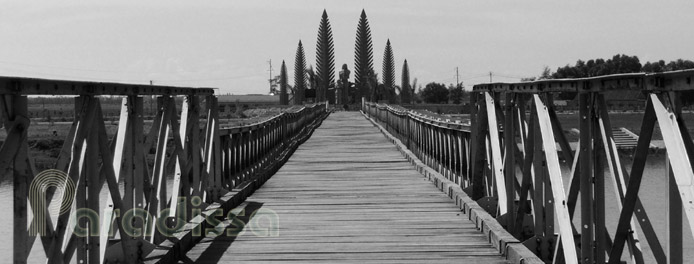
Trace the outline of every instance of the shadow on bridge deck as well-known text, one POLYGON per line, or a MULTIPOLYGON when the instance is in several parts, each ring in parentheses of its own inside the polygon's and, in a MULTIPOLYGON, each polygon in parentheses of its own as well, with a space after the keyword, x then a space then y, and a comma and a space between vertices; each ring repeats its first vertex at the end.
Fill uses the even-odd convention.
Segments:
POLYGON ((391 142, 376 128, 358 112, 340 112, 332 114, 294 154, 280 170, 234 212, 240 215, 238 219, 228 219, 217 226, 228 231, 218 236, 209 235, 186 254, 183 263, 201 263, 262 261, 307 262, 412 263, 450 262, 465 263, 506 263, 505 259, 489 241, 446 195, 440 192, 416 171, 391 142))

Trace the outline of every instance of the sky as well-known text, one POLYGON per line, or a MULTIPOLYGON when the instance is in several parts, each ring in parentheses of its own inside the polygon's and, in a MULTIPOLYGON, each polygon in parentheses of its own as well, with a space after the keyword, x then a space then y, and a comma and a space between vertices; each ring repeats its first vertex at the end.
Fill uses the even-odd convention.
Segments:
POLYGON ((299 39, 303 42, 307 63, 315 65, 315 50, 318 27, 323 9, 327 10, 334 38, 336 70, 346 63, 353 73, 356 29, 362 8, 367 13, 372 35, 375 71, 380 74, 386 40, 390 38, 396 63, 396 78, 398 85, 403 61, 407 58, 411 78, 417 78, 420 85, 431 82, 456 83, 456 67, 459 80, 468 88, 478 83, 493 81, 516 82, 522 77, 538 76, 545 66, 555 69, 580 59, 609 58, 616 54, 637 55, 643 62, 657 60, 694 59, 694 35, 691 27, 694 23, 694 1, 564 1, 362 0, 245 0, 213 0, 199 1, 153 0, 84 1, 64 0, 0 1, 0 75, 57 79, 131 83, 216 88, 219 94, 260 94, 269 92, 270 61, 276 76, 284 59, 292 83, 294 59, 299 39))

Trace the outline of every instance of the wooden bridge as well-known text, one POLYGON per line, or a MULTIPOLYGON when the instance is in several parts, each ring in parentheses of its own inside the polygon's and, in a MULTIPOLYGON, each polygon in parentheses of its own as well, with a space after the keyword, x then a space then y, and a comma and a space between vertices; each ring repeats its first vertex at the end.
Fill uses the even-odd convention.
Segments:
MULTIPOLYGON (((300 146, 283 167, 257 191, 247 199, 243 207, 266 211, 260 216, 251 217, 248 229, 257 229, 253 217, 267 217, 263 232, 248 231, 240 236, 220 235, 206 238, 189 251, 184 259, 202 263, 241 261, 261 261, 320 262, 357 261, 367 263, 421 263, 470 261, 484 263, 506 263, 505 258, 448 197, 429 184, 388 139, 359 112, 338 112, 330 115, 306 142, 300 146)), ((220 225, 227 229, 234 220, 220 225)), ((246 217, 254 212, 246 209, 246 217)))
POLYGON ((209 263, 239 261, 411 263, 434 262, 517 263, 682 263, 694 221, 694 174, 692 170, 693 145, 681 109, 691 102, 694 70, 652 74, 624 74, 581 79, 547 80, 523 83, 495 83, 475 86, 471 96, 471 124, 429 117, 398 106, 363 102, 361 112, 335 112, 325 103, 296 107, 256 124, 238 127, 222 127, 212 89, 152 86, 0 77, 0 114, 6 133, 0 152, 1 176, 13 179, 13 259, 16 264, 48 259, 49 263, 209 263), (75 95, 75 118, 52 170, 37 171, 29 149, 28 95, 75 95), (605 90, 641 90, 647 103, 630 171, 617 149, 604 96, 605 90), (663 136, 667 154, 665 215, 649 215, 639 196, 651 140, 656 124, 663 136), (554 97, 576 94, 580 135, 577 152, 559 151, 572 149, 552 104, 554 97), (100 97, 123 97, 117 132, 108 134, 100 97), (156 96, 156 114, 146 132, 142 96, 156 96), (614 223, 608 223, 608 203, 616 204, 614 223), (665 218, 666 227, 652 225, 654 218, 665 218), (608 184, 612 185, 615 197, 606 198, 608 184), (49 210, 50 203, 59 203, 59 213, 49 210))

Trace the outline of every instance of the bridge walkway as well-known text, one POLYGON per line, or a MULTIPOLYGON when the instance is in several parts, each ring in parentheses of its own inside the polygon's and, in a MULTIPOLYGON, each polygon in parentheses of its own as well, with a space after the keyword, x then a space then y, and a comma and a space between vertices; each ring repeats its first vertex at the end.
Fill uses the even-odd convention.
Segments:
POLYGON ((300 146, 284 166, 236 210, 246 209, 236 220, 228 219, 219 224, 228 231, 243 225, 243 231, 235 236, 225 232, 218 236, 209 235, 188 252, 181 263, 273 262, 319 263, 332 262, 389 263, 506 263, 505 258, 445 194, 440 192, 416 171, 391 142, 375 127, 358 112, 338 112, 330 115, 306 142, 300 146))

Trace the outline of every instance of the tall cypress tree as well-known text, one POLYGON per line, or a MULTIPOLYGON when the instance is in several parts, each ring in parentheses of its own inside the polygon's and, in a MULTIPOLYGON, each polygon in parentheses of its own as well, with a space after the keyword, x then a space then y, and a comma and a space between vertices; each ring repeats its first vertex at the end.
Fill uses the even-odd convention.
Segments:
POLYGON ((383 71, 382 76, 383 83, 385 88, 383 92, 384 98, 382 99, 388 99, 390 103, 395 103, 394 99, 395 75, 394 58, 392 48, 388 38, 385 49, 382 66, 383 71))
POLYGON ((317 101, 325 101, 328 87, 332 86, 335 80, 335 72, 334 49, 332 33, 326 10, 324 10, 321 21, 319 25, 318 34, 316 56, 316 74, 318 86, 316 92, 317 101))
POLYGON ((287 105, 288 103, 288 99, 287 88, 288 84, 287 77, 287 72, 285 62, 283 59, 280 74, 280 104, 283 105, 287 105))
POLYGON ((295 81, 294 90, 294 104, 297 105, 303 104, 304 98, 304 92, 306 88, 306 77, 305 73, 306 65, 304 52, 301 40, 300 39, 296 53, 295 62, 295 70, 294 83, 295 81))
POLYGON ((400 94, 401 104, 410 104, 411 99, 410 90, 411 92, 410 85, 409 68, 407 62, 405 58, 404 63, 402 69, 402 75, 401 90, 400 94))
POLYGON ((361 17, 357 29, 355 48, 355 68, 354 72, 355 82, 355 88, 357 91, 353 99, 353 103, 360 99, 362 97, 367 97, 372 93, 368 89, 367 83, 368 81, 368 73, 373 71, 373 53, 370 29, 365 11, 362 9, 361 17))

